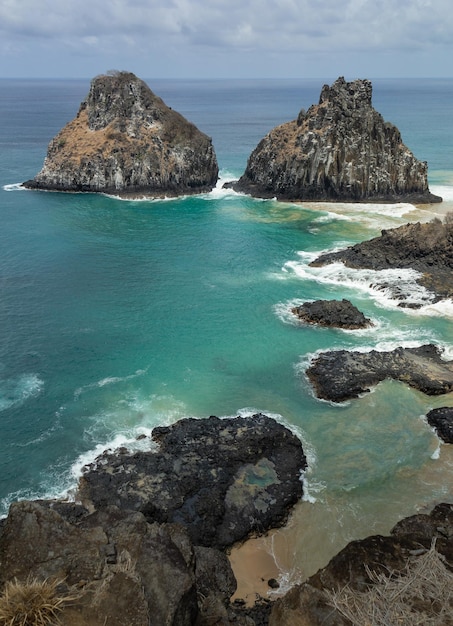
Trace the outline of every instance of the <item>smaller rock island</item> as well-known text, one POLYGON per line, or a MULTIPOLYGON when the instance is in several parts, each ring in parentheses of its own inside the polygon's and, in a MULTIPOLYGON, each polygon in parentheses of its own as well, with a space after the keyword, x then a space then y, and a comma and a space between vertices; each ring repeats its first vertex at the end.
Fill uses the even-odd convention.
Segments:
POLYGON ((77 116, 62 129, 50 143, 42 170, 33 179, 24 183, 25 188, 34 189, 76 192, 99 192, 128 197, 146 196, 155 197, 186 195, 210 191, 216 184, 218 177, 218 163, 211 139, 181 115, 167 106, 146 84, 132 73, 114 71, 97 77, 92 80, 88 96, 81 104, 77 116))
POLYGON ((239 191, 258 197, 290 201, 359 202, 410 202, 420 204, 442 202, 441 198, 429 192, 427 177, 427 163, 418 160, 403 142, 399 130, 392 124, 384 121, 383 117, 372 106, 372 84, 368 79, 348 82, 341 76, 330 86, 326 85, 322 88, 319 103, 310 107, 307 112, 301 110, 296 120, 285 123, 271 130, 260 142, 250 156, 244 173, 239 180, 228 185, 239 191))
POLYGON ((349 330, 354 330, 366 328, 373 325, 372 321, 354 306, 350 301, 344 299, 342 300, 318 300, 311 302, 306 302, 301 305, 292 308, 292 312, 301 320, 309 324, 316 324, 320 326, 337 328, 349 330))

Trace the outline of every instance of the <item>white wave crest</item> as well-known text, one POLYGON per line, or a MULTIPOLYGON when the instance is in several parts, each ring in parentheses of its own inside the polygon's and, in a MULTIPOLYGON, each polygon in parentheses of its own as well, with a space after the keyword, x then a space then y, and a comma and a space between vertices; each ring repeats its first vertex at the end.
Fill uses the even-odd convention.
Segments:
POLYGON ((311 280, 324 284, 345 287, 358 290, 369 294, 381 308, 394 309, 402 306, 421 306, 430 305, 435 297, 415 280, 421 275, 413 269, 387 269, 383 270, 355 269, 349 268, 338 262, 320 267, 312 267, 304 260, 300 262, 288 261, 284 266, 284 271, 291 272, 303 280, 311 280))
POLYGON ((453 201, 453 185, 437 185, 431 186, 430 184, 430 191, 434 194, 442 197, 444 202, 449 202, 453 201))
POLYGON ((42 390, 44 383, 36 373, 26 373, 14 378, 4 379, 0 379, 0 412, 14 406, 18 406, 22 404, 28 399, 38 395, 42 390))
POLYGON ((78 399, 81 395, 94 389, 95 389, 124 382, 134 379, 146 373, 146 370, 138 370, 132 374, 123 377, 115 376, 108 376, 93 383, 90 383, 82 387, 77 388, 74 392, 74 399, 78 399))
POLYGON ((23 185, 23 183, 13 183, 11 184, 7 184, 2 187, 4 191, 9 191, 7 192, 14 191, 26 191, 27 189, 23 185))

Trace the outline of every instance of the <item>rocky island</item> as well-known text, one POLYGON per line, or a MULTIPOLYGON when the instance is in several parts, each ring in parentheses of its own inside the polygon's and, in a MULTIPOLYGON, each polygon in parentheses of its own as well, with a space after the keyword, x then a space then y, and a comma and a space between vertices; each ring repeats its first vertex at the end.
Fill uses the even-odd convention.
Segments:
POLYGON ((398 380, 428 395, 441 395, 453 391, 453 361, 444 361, 441 357, 441 352, 437 346, 430 344, 414 348, 397 348, 392 351, 379 351, 373 350, 366 352, 340 350, 323 352, 316 357, 306 371, 307 376, 312 383, 319 398, 335 402, 342 402, 359 396, 369 391, 371 387, 386 379, 398 380))
POLYGON ((77 116, 62 129, 50 143, 42 170, 31 180, 25 182, 24 187, 32 189, 77 192, 99 192, 129 197, 140 196, 158 197, 184 195, 210 191, 216 184, 218 177, 218 165, 211 139, 199 130, 181 115, 167 106, 144 82, 130 72, 114 72, 93 78, 87 98, 81 103, 77 116))
POLYGON ((262 139, 250 156, 244 173, 237 182, 230 184, 235 190, 259 197, 290 201, 402 202, 423 203, 441 202, 441 198, 429 192, 427 177, 427 163, 418 160, 403 142, 399 130, 385 120, 372 106, 372 83, 368 80, 345 81, 341 76, 331 86, 325 85, 322 89, 318 104, 310 107, 307 111, 301 110, 296 120, 278 126, 262 139))
POLYGON ((328 327, 332 327, 350 330, 356 330, 366 328, 373 325, 370 319, 365 317, 363 313, 356 308, 350 301, 345 299, 341 300, 318 300, 311 302, 306 302, 301 305, 292 308, 292 312, 301 320, 307 323, 328 327))

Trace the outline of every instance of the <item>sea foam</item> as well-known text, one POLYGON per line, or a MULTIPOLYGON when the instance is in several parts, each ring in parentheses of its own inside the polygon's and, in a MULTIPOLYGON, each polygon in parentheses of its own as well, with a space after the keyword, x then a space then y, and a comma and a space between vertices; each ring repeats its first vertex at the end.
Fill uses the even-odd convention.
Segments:
POLYGON ((23 191, 27 189, 23 186, 23 183, 13 183, 11 184, 7 184, 2 187, 4 191, 23 191))
POLYGON ((0 379, 0 412, 12 407, 21 405, 29 398, 37 396, 42 390, 44 383, 36 373, 25 373, 14 378, 0 379))
POLYGON ((358 290, 366 293, 374 299, 377 304, 383 308, 392 309, 404 306, 421 306, 430 305, 434 299, 434 295, 416 282, 421 273, 411 269, 403 269, 397 268, 377 271, 368 269, 354 269, 346 267, 343 263, 337 262, 320 267, 309 266, 310 258, 306 253, 300 253, 301 261, 287 261, 282 270, 291 273, 303 280, 310 280, 323 284, 358 290))

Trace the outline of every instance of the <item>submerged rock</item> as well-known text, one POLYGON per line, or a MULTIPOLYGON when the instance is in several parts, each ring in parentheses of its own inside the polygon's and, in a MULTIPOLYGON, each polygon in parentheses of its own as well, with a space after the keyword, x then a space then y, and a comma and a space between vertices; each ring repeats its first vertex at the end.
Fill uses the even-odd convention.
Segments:
POLYGON ((300 440, 284 426, 261 413, 250 417, 223 419, 212 416, 207 419, 184 419, 171 426, 154 428, 152 438, 159 443, 158 451, 130 453, 126 451, 112 454, 104 453, 93 467, 87 469, 80 482, 79 496, 86 505, 99 509, 113 504, 124 510, 141 511, 149 522, 172 522, 182 524, 187 530, 194 544, 222 549, 248 537, 282 525, 286 520, 290 509, 302 496, 301 472, 307 467, 300 440))
POLYGON ((319 398, 335 402, 342 402, 359 396, 383 380, 391 378, 402 382, 429 395, 440 395, 453 391, 453 361, 443 361, 438 347, 431 345, 425 345, 415 348, 404 348, 400 347, 388 352, 373 351, 367 352, 360 352, 344 350, 325 352, 316 357, 306 372, 309 379, 312 383, 319 398))
POLYGON ((311 266, 318 267, 337 262, 341 262, 348 267, 360 269, 382 270, 395 268, 414 269, 422 275, 416 280, 433 294, 432 301, 444 299, 453 297, 453 226, 450 215, 444 223, 437 219, 425 224, 417 223, 410 223, 394 229, 383 230, 380 236, 336 252, 328 253, 322 255, 310 263, 311 266))
POLYGON ((208 191, 214 187, 218 178, 218 164, 211 140, 181 115, 167 106, 144 82, 128 71, 94 77, 87 97, 81 104, 76 118, 67 124, 50 143, 42 170, 33 179, 23 184, 26 188, 78 192, 101 192, 119 195, 136 196, 144 195, 156 196, 190 194, 208 191))
POLYGON ((319 300, 312 302, 306 302, 299 306, 293 308, 292 311, 298 318, 308 323, 329 327, 334 327, 352 330, 365 328, 373 325, 370 319, 366 318, 350 301, 344 299, 340 301, 336 300, 319 300))
POLYGON ((440 202, 441 198, 430 193, 427 178, 427 163, 419 161, 404 144, 398 129, 384 119, 371 105, 372 85, 369 80, 346 81, 341 76, 330 87, 324 84, 318 105, 312 105, 307 112, 301 111, 297 119, 274 128, 258 145, 249 158, 246 169, 240 180, 232 185, 234 189, 259 197, 293 201, 343 201, 362 202, 366 201, 431 203, 440 202))

